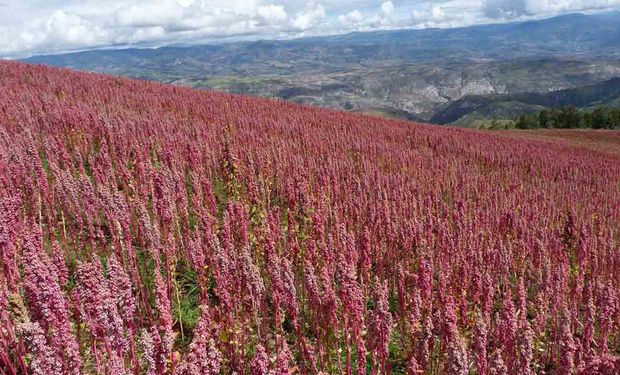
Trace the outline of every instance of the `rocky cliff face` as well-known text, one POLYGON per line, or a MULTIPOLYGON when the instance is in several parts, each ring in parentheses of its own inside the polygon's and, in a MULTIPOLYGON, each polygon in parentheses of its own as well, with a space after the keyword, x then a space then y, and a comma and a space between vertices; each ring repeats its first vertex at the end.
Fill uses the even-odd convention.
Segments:
POLYGON ((490 62, 471 64, 451 64, 441 67, 422 65, 380 69, 359 69, 351 72, 307 75, 302 78, 290 76, 278 81, 262 81, 243 87, 233 81, 203 82, 200 87, 272 97, 279 97, 301 103, 318 105, 348 110, 364 111, 408 117, 428 121, 442 107, 469 95, 495 95, 521 93, 543 93, 597 83, 620 75, 620 61, 601 62, 579 61, 551 61, 525 60, 517 62, 490 62))

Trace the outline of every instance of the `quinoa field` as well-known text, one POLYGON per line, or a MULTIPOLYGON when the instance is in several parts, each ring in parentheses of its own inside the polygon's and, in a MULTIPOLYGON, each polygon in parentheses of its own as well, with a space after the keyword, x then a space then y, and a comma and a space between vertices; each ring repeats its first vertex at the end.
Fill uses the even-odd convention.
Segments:
POLYGON ((620 374, 620 141, 608 132, 570 133, 571 142, 550 134, 475 131, 401 122, 279 102, 10 62, 0 62, 0 374, 128 374, 277 374, 522 374, 620 374))

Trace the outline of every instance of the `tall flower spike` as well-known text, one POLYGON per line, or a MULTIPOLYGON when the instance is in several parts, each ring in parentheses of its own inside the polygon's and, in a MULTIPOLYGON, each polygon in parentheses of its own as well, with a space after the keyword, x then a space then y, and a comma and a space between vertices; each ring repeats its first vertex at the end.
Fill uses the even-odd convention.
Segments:
POLYGON ((276 358, 276 362, 275 363, 274 368, 270 373, 270 375, 289 375, 291 372, 291 368, 290 363, 292 359, 292 355, 289 348, 288 344, 284 338, 280 337, 280 339, 282 342, 282 347, 279 352, 276 358))
POLYGON ((230 293, 231 288, 230 284, 233 277, 230 273, 233 262, 231 259, 231 254, 228 253, 223 249, 217 236, 213 235, 211 241, 213 260, 212 259, 213 269, 213 274, 216 286, 215 291, 225 312, 230 314, 232 311, 232 303, 233 305, 232 297, 230 293))
POLYGON ((369 229, 366 227, 364 229, 359 254, 360 252, 359 261, 359 267, 362 283, 368 282, 370 272, 372 264, 372 253, 370 233, 369 229))
POLYGON ((108 375, 129 375, 131 374, 126 367, 122 357, 115 353, 111 353, 108 363, 108 375))
POLYGON ((505 364, 501 354, 501 349, 496 349, 491 356, 489 364, 489 370, 488 375, 508 375, 508 369, 505 364))
POLYGON ((590 283, 587 283, 583 290, 583 302, 585 310, 583 322, 584 323, 582 343, 583 356, 586 361, 590 357, 592 353, 591 347, 592 349, 593 339, 594 341, 595 324, 596 308, 594 304, 592 292, 592 287, 590 283))
POLYGON ((416 360, 415 356, 412 356, 409 360, 407 364, 407 374, 415 375, 416 374, 422 374, 423 370, 416 360))
POLYGON ((513 361, 513 355, 518 325, 515 308, 510 293, 506 293, 503 298, 503 303, 501 313, 499 317, 500 320, 496 328, 495 337, 499 342, 501 344, 503 353, 507 358, 509 369, 512 370, 510 366, 513 361))
POLYGON ((257 313, 262 303, 265 292, 265 286, 262 278, 261 277, 259 268, 255 265, 251 256, 249 246, 245 246, 241 251, 237 260, 237 266, 241 275, 243 291, 246 297, 246 301, 250 306, 250 310, 257 313))
POLYGON ((446 374, 463 375, 469 375, 469 362, 464 340, 457 334, 449 340, 447 349, 446 362, 446 374))
POLYGON ((168 363, 171 353, 173 341, 173 320, 171 310, 171 305, 166 286, 158 269, 155 272, 155 295, 156 307, 158 314, 159 345, 157 347, 157 354, 155 358, 156 362, 157 372, 160 374, 167 372, 168 363))
POLYGON ((369 319, 369 332, 370 348, 379 361, 384 372, 386 366, 386 362, 388 355, 388 345, 391 337, 393 321, 389 310, 387 293, 388 293, 387 281, 381 282, 377 279, 375 279, 373 294, 373 298, 375 305, 369 319))
POLYGON ((52 264, 60 285, 62 287, 66 285, 68 281, 69 275, 63 252, 58 242, 54 240, 52 243, 50 258, 52 264))
POLYGON ((267 375, 269 370, 269 359, 266 352, 262 344, 257 344, 256 352, 251 364, 250 371, 250 375, 267 375))
POLYGON ((21 205, 21 200, 16 198, 2 198, 0 201, 0 258, 3 269, 2 271, 7 281, 7 285, 11 288, 16 281, 19 273, 17 265, 16 240, 19 223, 18 216, 19 208, 21 205))
POLYGON ((616 310, 618 309, 618 299, 614 291, 615 290, 613 285, 610 280, 607 285, 603 286, 600 293, 599 312, 599 331, 600 329, 599 338, 599 347, 602 354, 607 354, 609 351, 609 338, 614 322, 614 318, 616 314, 616 310))
POLYGON ((559 374, 575 374, 575 355, 576 349, 570 324, 570 320, 567 309, 563 308, 561 312, 560 323, 559 352, 559 362, 557 370, 559 374))
POLYGON ((285 258, 281 260, 282 280, 282 287, 283 301, 293 325, 297 326, 298 307, 296 298, 295 277, 293 272, 291 262, 285 258))
POLYGON ((134 316, 136 308, 132 291, 132 286, 131 281, 123 266, 114 255, 113 255, 108 258, 108 268, 110 291, 116 300, 119 312, 123 321, 132 333, 135 325, 134 320, 134 316))
POLYGON ((419 356, 420 364, 423 368, 427 368, 432 358, 431 357, 434 341, 434 325, 430 314, 426 316, 422 328, 418 335, 420 344, 419 352, 420 352, 419 356))
MULTIPOLYGON (((142 350, 141 363, 142 367, 147 375, 154 375, 157 373, 156 368, 156 344, 153 339, 154 335, 146 329, 142 329, 139 342, 142 350)), ((156 336, 158 334, 155 332, 156 336)))
POLYGON ((221 353, 217 347, 210 331, 214 322, 210 318, 209 312, 205 306, 203 308, 202 314, 194 333, 194 337, 189 347, 189 351, 184 357, 179 366, 175 368, 174 375, 216 375, 220 373, 223 359, 221 353))
MULTIPOLYGON (((25 294, 34 320, 39 324, 44 331, 50 333, 50 344, 62 353, 62 358, 66 358, 62 365, 63 372, 77 374, 81 365, 81 360, 77 341, 71 330, 71 325, 65 297, 58 283, 58 278, 49 266, 51 262, 41 247, 40 233, 31 233, 26 236, 23 251, 24 283, 25 294)), ((34 327, 32 332, 34 335, 36 330, 34 327)))
POLYGON ((521 320, 516 342, 517 356, 517 360, 515 370, 518 375, 529 375, 533 374, 532 367, 534 334, 528 320, 523 317, 521 320))
POLYGON ((484 318, 479 312, 476 316, 476 319, 474 329, 474 335, 473 339, 475 354, 475 363, 478 375, 486 375, 488 369, 487 354, 488 332, 488 328, 484 318))
MULTIPOLYGON (((355 266, 356 262, 344 253, 338 255, 338 283, 340 284, 339 295, 344 311, 349 317, 350 323, 355 331, 359 332, 359 327, 362 321, 363 296, 362 291, 358 283, 355 266)), ((346 245, 349 248, 348 253, 354 253, 352 241, 348 235, 342 236, 347 240, 346 245)))
POLYGON ((63 374, 63 365, 60 357, 58 351, 48 345, 44 332, 38 323, 31 321, 28 315, 28 312, 21 298, 18 294, 13 294, 8 297, 8 302, 11 318, 16 328, 17 335, 23 339, 26 346, 31 357, 29 365, 29 372, 34 375, 59 375, 63 374))
POLYGON ((321 298, 319 286, 314 267, 308 258, 304 259, 303 276, 305 289, 308 296, 308 302, 310 306, 317 307, 321 305, 321 298))
POLYGON ((364 342, 362 337, 360 335, 357 342, 357 375, 367 375, 367 350, 364 342))
POLYGON ((89 326, 94 337, 102 342, 109 343, 112 349, 120 353, 125 352, 128 348, 128 341, 125 335, 123 321, 118 311, 117 303, 115 298, 111 293, 109 287, 109 282, 104 278, 100 262, 98 258, 94 258, 93 260, 79 264, 77 268, 77 279, 78 283, 77 287, 79 292, 85 320, 89 326))

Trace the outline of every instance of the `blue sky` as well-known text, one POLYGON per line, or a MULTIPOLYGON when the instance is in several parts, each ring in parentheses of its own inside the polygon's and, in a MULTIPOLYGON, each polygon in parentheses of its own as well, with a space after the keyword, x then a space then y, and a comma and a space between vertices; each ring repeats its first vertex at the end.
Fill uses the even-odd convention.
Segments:
POLYGON ((599 11, 620 8, 620 0, 382 0, 376 1, 320 0, 108 0, 0 0, 0 57, 15 57, 75 50, 132 45, 147 46, 200 43, 236 39, 284 38, 371 30, 408 28, 449 27, 543 17, 578 11, 599 11))

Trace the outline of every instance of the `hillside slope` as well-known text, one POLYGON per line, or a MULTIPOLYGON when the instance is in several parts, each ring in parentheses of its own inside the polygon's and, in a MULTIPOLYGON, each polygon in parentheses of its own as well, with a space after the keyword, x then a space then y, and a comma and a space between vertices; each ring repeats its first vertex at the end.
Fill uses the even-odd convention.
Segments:
POLYGON ((255 374, 430 373, 527 373, 545 369, 554 373, 611 374, 619 372, 619 297, 620 155, 566 144, 400 122, 273 101, 0 61, 0 366, 9 373, 74 374, 82 373, 209 374, 251 373, 255 374))

